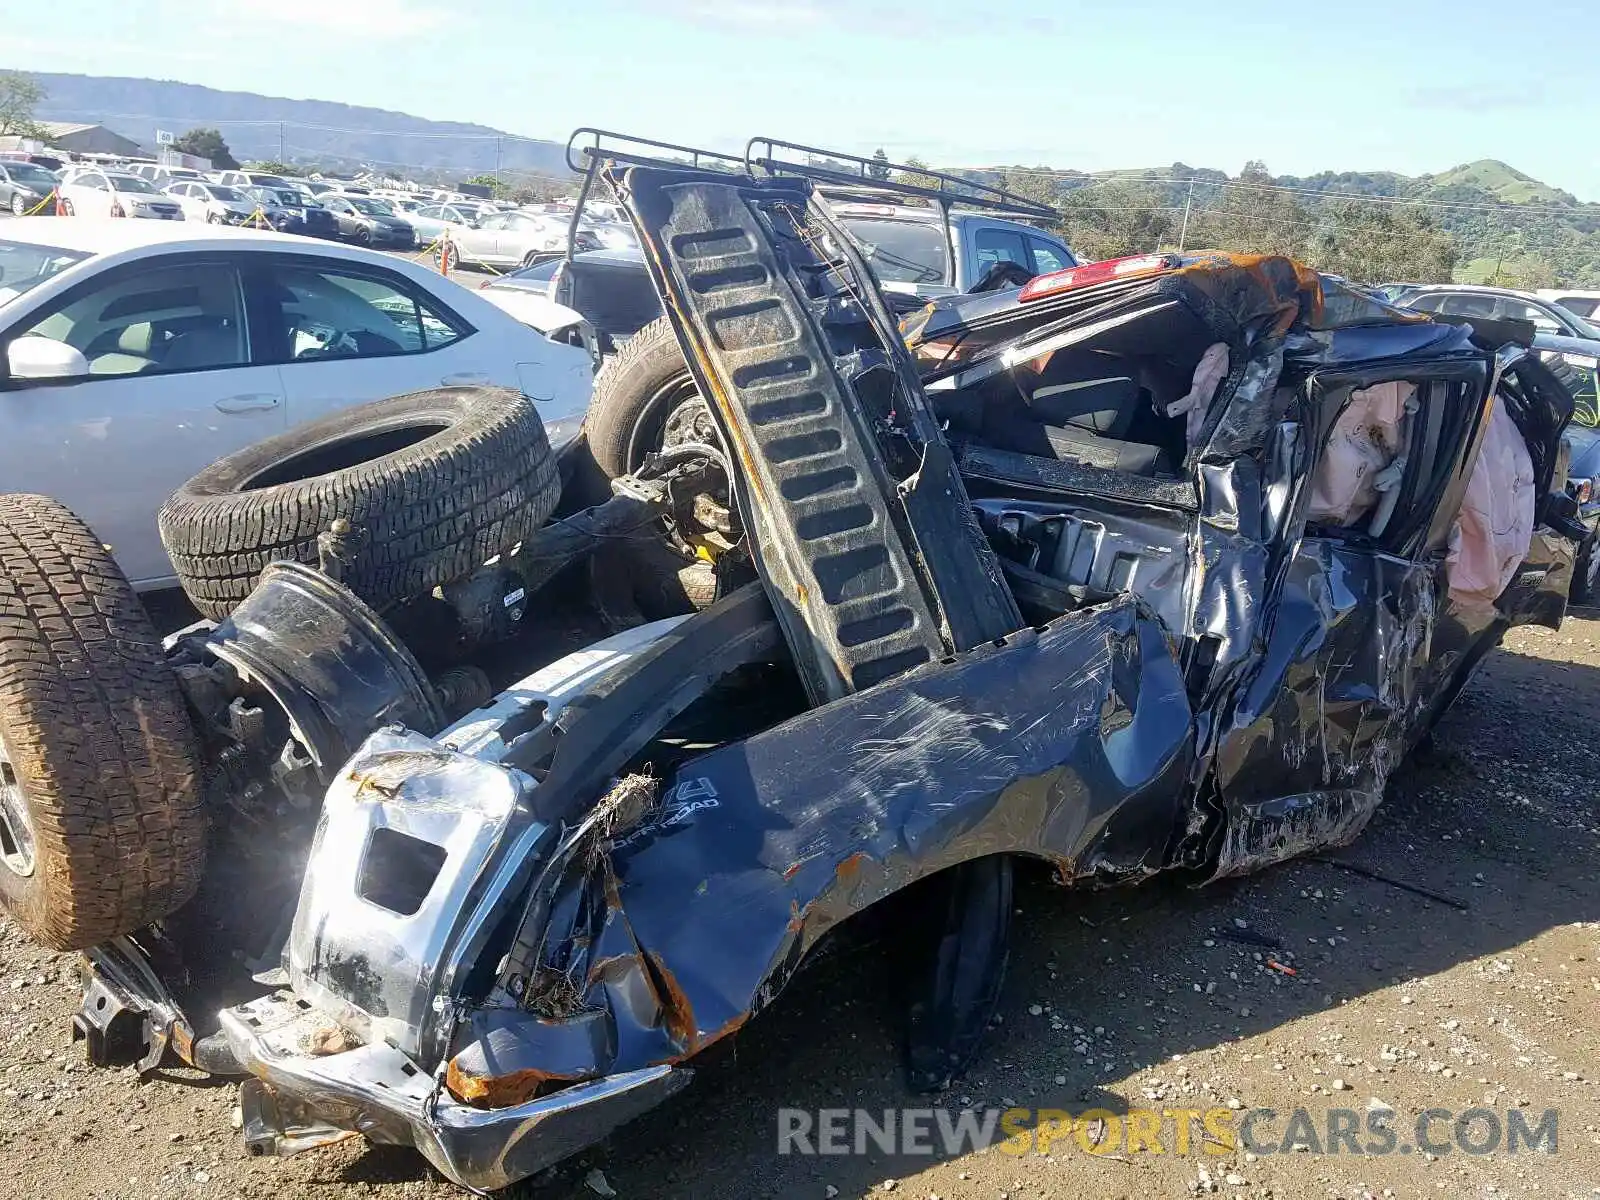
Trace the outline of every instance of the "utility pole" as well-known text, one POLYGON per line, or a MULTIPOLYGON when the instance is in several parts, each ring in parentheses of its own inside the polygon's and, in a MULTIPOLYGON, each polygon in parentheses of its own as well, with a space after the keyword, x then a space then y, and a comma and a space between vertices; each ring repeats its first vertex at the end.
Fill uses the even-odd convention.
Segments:
POLYGON ((499 190, 501 167, 502 143, 503 139, 497 136, 496 141, 496 154, 494 174, 495 188, 497 194, 499 190))
POLYGON ((281 163, 286 162, 285 127, 284 122, 280 120, 279 125, 279 152, 277 161, 281 163))
POLYGON ((1193 177, 1191 177, 1182 220, 1178 250, 1180 254, 1186 249, 1186 238, 1195 184, 1193 177))

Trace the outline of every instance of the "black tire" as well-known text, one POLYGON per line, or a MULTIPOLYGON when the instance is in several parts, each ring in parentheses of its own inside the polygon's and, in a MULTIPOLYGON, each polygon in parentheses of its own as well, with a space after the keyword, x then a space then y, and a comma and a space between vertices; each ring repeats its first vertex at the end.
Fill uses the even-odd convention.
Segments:
POLYGON ((191 479, 162 506, 160 534, 185 591, 201 613, 218 620, 247 596, 267 563, 288 559, 314 565, 318 562, 317 536, 342 517, 354 530, 342 581, 374 607, 415 597, 463 575, 527 538, 550 517, 561 491, 558 467, 532 400, 509 388, 463 387, 424 391, 355 407, 298 427, 220 460, 191 479))
POLYGON ((641 612, 652 620, 704 609, 733 588, 723 586, 713 563, 684 555, 659 537, 646 535, 628 538, 617 542, 618 550, 625 558, 635 600, 641 612))
POLYGON ((662 426, 673 407, 697 389, 668 318, 662 316, 641 329, 603 366, 595 381, 591 403, 585 422, 586 440, 595 464, 608 480, 630 473, 643 463, 646 451, 659 445, 662 426))
POLYGON ((1575 562, 1569 600, 1572 605, 1587 607, 1595 605, 1600 588, 1600 530, 1593 529, 1581 544, 1575 562))
POLYGON ((19 217, 23 215, 29 210, 21 193, 13 193, 10 203, 12 214, 19 217))
POLYGON ((206 825, 201 805, 200 764, 194 729, 156 633, 131 587, 97 537, 62 504, 38 495, 0 495, 0 789, 0 804, 8 810, 0 825, 0 901, 26 933, 54 950, 81 949, 129 932, 169 915, 193 895, 204 871, 206 825))
MULTIPOLYGON (((585 437, 592 466, 591 478, 574 480, 580 493, 597 502, 609 492, 607 481, 638 469, 651 451, 659 448, 664 424, 674 408, 698 391, 668 318, 663 316, 643 327, 602 368, 595 381, 590 407, 585 419, 585 437)), ((710 562, 686 558, 656 539, 632 539, 626 544, 649 596, 663 598, 662 612, 684 612, 681 602, 702 610, 727 591, 710 562)), ((651 602, 640 604, 650 616, 651 602)))

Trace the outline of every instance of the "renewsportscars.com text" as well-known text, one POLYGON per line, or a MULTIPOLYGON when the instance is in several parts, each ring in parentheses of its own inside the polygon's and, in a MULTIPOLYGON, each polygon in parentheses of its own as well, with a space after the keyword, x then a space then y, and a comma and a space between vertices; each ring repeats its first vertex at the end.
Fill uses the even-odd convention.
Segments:
POLYGON ((1307 1110, 1206 1108, 1133 1109, 1121 1114, 1093 1108, 1078 1112, 1014 1107, 982 1109, 917 1108, 878 1110, 781 1108, 777 1114, 777 1148, 780 1155, 863 1155, 871 1153, 952 1156, 993 1146, 1009 1155, 1081 1152, 1090 1154, 1225 1155, 1243 1150, 1262 1155, 1294 1153, 1370 1156, 1465 1153, 1469 1155, 1557 1153, 1559 1110, 1548 1108, 1537 1114, 1519 1108, 1425 1109, 1407 1118, 1388 1108, 1307 1110))

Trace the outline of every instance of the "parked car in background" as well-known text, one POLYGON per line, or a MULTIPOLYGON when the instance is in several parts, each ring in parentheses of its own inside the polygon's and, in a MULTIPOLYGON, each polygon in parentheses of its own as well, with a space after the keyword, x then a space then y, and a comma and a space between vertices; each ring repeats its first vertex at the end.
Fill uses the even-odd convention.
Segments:
POLYGON ((56 496, 91 521, 137 587, 162 587, 174 580, 153 519, 162 501, 183 481, 218 458, 302 422, 351 405, 440 385, 495 384, 517 388, 537 400, 553 443, 575 435, 589 398, 590 356, 555 342, 423 265, 325 242, 230 227, 24 218, 0 224, 0 343, 8 355, 0 392, 0 478, 8 489, 56 496))
POLYGON ((43 167, 30 162, 0 160, 0 207, 17 216, 36 210, 45 215, 53 214, 53 199, 58 183, 56 176, 43 167))
POLYGON ((1600 290, 1564 289, 1539 289, 1536 295, 1573 313, 1591 323, 1600 315, 1600 290))
POLYGON ((164 193, 153 184, 139 176, 97 168, 89 168, 72 173, 58 186, 63 215, 89 217, 130 217, 181 221, 185 216, 176 199, 164 193))
MULTIPOLYGON (((563 253, 567 244, 568 226, 566 221, 550 215, 513 211, 486 215, 473 226, 451 230, 451 239, 458 261, 465 265, 484 266, 501 270, 532 265, 540 258, 563 253)), ((579 232, 579 250, 601 249, 601 241, 593 233, 579 232)))
POLYGON ((923 298, 967 292, 1000 263, 1011 263, 1028 275, 1046 274, 1076 266, 1079 260, 1061 239, 1033 226, 980 211, 952 210, 947 219, 939 208, 895 203, 882 204, 851 198, 849 194, 835 192, 834 211, 858 243, 884 290, 923 298))
POLYGON ((453 234, 472 227, 479 219, 477 212, 464 206, 427 201, 414 204, 404 210, 403 216, 413 226, 419 243, 430 243, 448 233, 453 234))
POLYGON ((0 161, 16 161, 29 162, 42 167, 49 171, 58 172, 66 165, 66 160, 58 155, 23 151, 0 151, 0 161))
POLYGON ((291 187, 303 193, 314 197, 329 192, 339 190, 338 186, 330 182, 322 180, 315 180, 299 177, 286 177, 285 182, 291 187))
POLYGON ((155 163, 137 163, 126 168, 127 173, 137 175, 164 189, 176 181, 206 181, 206 176, 197 170, 180 166, 167 166, 155 163))
POLYGON ((276 188, 250 189, 250 195, 258 191, 272 198, 278 208, 290 214, 293 219, 293 227, 290 231, 309 236, 330 239, 338 239, 338 223, 333 213, 328 210, 316 196, 309 195, 292 187, 276 188))
POLYGON ((285 187, 289 185, 283 177, 273 173, 243 170, 225 170, 212 173, 217 182, 232 186, 242 188, 254 186, 285 187))
POLYGON ((1465 318, 1519 319, 1531 322, 1538 332, 1600 342, 1600 331, 1576 313, 1535 293, 1478 285, 1416 285, 1400 293, 1390 302, 1424 311, 1465 318))
POLYGON ((255 210, 255 204, 239 189, 207 181, 185 181, 171 183, 165 190, 181 207, 186 219, 214 224, 238 225, 250 218, 255 210))
POLYGON ((1590 341, 1540 333, 1533 339, 1533 348, 1573 394, 1573 416, 1565 434, 1570 451, 1567 473, 1567 490, 1580 504, 1579 519, 1590 533, 1580 548, 1574 570, 1571 599, 1574 604, 1593 605, 1600 601, 1600 348, 1590 341))
POLYGON ((408 249, 415 245, 415 231, 409 222, 398 216, 388 204, 379 198, 356 193, 328 192, 318 198, 335 219, 338 237, 363 246, 408 249))
POLYGON ((261 220, 279 232, 301 234, 305 232, 304 208, 298 203, 299 195, 289 187, 277 188, 257 185, 240 189, 253 205, 261 220))

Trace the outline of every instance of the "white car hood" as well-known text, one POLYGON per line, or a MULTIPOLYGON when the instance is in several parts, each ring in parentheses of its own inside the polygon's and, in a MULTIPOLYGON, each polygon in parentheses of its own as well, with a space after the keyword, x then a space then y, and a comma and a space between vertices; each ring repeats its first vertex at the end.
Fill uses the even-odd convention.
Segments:
POLYGON ((509 288, 490 288, 481 289, 477 294, 483 299, 494 304, 516 320, 543 333, 569 326, 583 319, 578 311, 536 293, 509 288))

